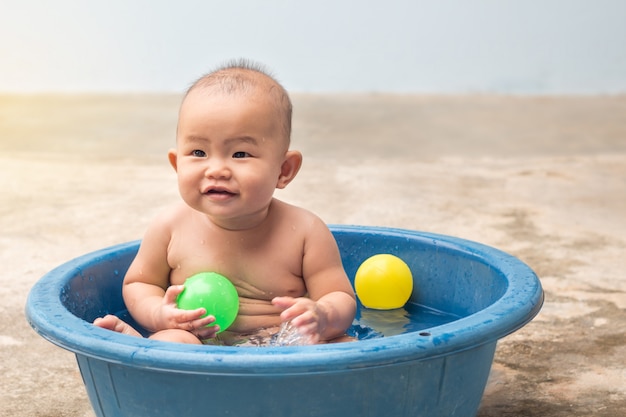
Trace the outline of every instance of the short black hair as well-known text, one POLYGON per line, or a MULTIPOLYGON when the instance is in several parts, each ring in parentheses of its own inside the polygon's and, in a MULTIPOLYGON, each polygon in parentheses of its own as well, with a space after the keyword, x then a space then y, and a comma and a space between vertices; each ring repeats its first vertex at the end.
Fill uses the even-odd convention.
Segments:
POLYGON ((264 65, 244 58, 239 58, 228 61, 194 81, 185 93, 185 98, 190 92, 200 88, 204 88, 226 94, 244 94, 267 86, 267 93, 273 100, 282 120, 282 125, 285 136, 289 142, 291 134, 291 124, 293 108, 291 100, 286 90, 264 65), (260 78, 266 82, 259 82, 260 78))

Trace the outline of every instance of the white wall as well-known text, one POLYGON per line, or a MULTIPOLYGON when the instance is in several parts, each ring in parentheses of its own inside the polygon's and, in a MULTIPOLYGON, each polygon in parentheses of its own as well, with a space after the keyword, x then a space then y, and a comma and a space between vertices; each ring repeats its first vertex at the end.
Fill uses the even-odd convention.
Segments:
POLYGON ((357 0, 244 0, 236 1, 182 0, 55 0, 0 0, 0 92, 74 91, 181 91, 195 78, 222 61, 235 57, 245 56, 266 63, 291 91, 331 92, 340 91, 380 91, 434 93, 454 93, 589 94, 626 92, 626 0, 398 0, 377 1, 357 0))

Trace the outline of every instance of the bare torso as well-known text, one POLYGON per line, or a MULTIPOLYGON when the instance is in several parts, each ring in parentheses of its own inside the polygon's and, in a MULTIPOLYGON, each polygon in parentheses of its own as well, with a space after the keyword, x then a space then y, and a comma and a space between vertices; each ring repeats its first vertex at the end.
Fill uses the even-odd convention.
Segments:
POLYGON ((273 298, 279 296, 300 297, 306 295, 302 261, 304 254, 307 228, 313 226, 314 217, 304 210, 276 201, 273 205, 268 219, 260 229, 241 231, 228 231, 215 226, 202 214, 183 206, 177 207, 172 223, 177 227, 172 230, 167 255, 167 261, 171 270, 169 276, 170 284, 183 284, 187 277, 199 272, 214 271, 228 277, 237 289, 240 297, 240 308, 238 318, 229 330, 237 332, 247 332, 255 329, 280 325, 279 310, 270 303, 273 298))

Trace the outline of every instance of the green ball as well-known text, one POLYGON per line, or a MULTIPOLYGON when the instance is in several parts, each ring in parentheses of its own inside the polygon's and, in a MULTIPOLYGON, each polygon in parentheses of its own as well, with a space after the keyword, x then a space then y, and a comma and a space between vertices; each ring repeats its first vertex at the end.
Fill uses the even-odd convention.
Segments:
POLYGON ((198 308, 205 308, 207 312, 204 317, 208 315, 213 315, 216 320, 211 325, 219 325, 220 328, 219 333, 227 329, 235 320, 237 316, 239 308, 239 300, 237 291, 233 284, 223 275, 213 272, 202 272, 187 278, 184 284, 184 290, 177 296, 177 305, 179 309, 190 310, 194 310, 198 308))

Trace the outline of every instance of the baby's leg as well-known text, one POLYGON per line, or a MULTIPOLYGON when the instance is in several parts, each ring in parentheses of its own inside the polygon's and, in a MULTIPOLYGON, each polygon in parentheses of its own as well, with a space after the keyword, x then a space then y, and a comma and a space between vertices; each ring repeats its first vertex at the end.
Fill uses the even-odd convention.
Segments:
POLYGON ((94 320, 93 324, 99 327, 116 332, 138 337, 143 337, 140 333, 128 324, 115 315, 106 315, 105 317, 94 320))
POLYGON ((150 339, 169 342, 173 342, 189 344, 202 344, 200 340, 195 336, 191 333, 187 331, 179 329, 167 329, 155 333, 150 336, 150 339))
POLYGON ((358 338, 345 334, 336 338, 322 343, 328 343, 330 344, 335 343, 354 342, 358 341, 358 338))
MULTIPOLYGON (((115 315, 106 315, 105 317, 94 320, 93 324, 102 328, 120 333, 138 337, 143 337, 138 331, 115 315)), ((150 339, 173 342, 192 344, 201 344, 200 340, 187 331, 176 329, 170 329, 157 332, 150 336, 150 339)))

